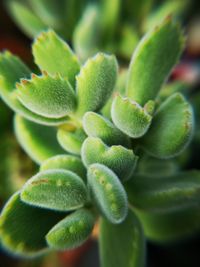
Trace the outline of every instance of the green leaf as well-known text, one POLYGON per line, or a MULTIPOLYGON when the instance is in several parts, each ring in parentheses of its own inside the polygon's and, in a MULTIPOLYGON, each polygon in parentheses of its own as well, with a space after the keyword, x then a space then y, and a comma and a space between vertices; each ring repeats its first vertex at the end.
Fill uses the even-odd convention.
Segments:
POLYGON ((191 206, 180 210, 170 211, 165 211, 161 213, 153 212, 144 212, 137 210, 137 214, 142 224, 144 229, 145 235, 148 239, 154 242, 162 243, 166 243, 185 240, 185 239, 195 235, 199 233, 200 229, 200 210, 199 206, 195 206, 191 206))
POLYGON ((70 171, 65 170, 61 169, 60 170, 54 169, 40 172, 31 178, 24 186, 22 190, 21 197, 22 200, 27 203, 34 206, 62 211, 68 211, 80 208, 86 203, 87 199, 87 189, 82 179, 76 174, 70 171))
POLYGON ((94 57, 87 60, 85 64, 82 68, 78 76, 76 76, 76 89, 78 100, 77 113, 80 117, 87 111, 96 111, 102 108, 110 96, 114 88, 117 77, 117 62, 114 56, 107 55, 103 53, 98 53, 94 57))
POLYGON ((20 3, 20 1, 12 0, 8 0, 10 1, 6 1, 6 4, 9 12, 17 25, 31 38, 35 37, 39 32, 47 28, 47 26, 25 3, 20 3))
POLYGON ((20 200, 20 193, 18 192, 11 197, 3 209, 1 213, 0 220, 0 238, 2 246, 7 250, 13 254, 25 257, 32 257, 45 252, 48 248, 45 240, 45 236, 52 227, 59 221, 64 217, 64 214, 37 208, 27 205, 20 200))
POLYGON ((151 126, 148 132, 145 136, 141 142, 145 150, 153 156, 160 158, 167 158, 175 156, 179 154, 187 145, 191 139, 193 131, 194 122, 193 121, 193 114, 191 106, 189 104, 180 93, 175 93, 165 100, 161 105, 157 111, 155 115, 151 126))
POLYGON ((37 15, 41 20, 45 22, 46 25, 48 25, 48 27, 52 27, 55 29, 59 29, 61 25, 61 21, 64 17, 65 0, 60 0, 58 5, 58 2, 54 0, 39 0, 35 1, 33 0, 29 0, 29 2, 32 8, 37 15))
POLYGON ((88 112, 84 115, 83 120, 83 126, 85 131, 88 136, 93 137, 97 137, 101 139, 104 142, 109 145, 117 145, 122 144, 126 145, 128 144, 128 140, 126 136, 119 130, 115 127, 113 123, 106 118, 96 113, 92 112, 88 112))
POLYGON ((19 82, 20 78, 24 77, 27 78, 29 77, 31 72, 23 62, 17 57, 7 51, 1 54, 0 55, 0 94, 2 98, 11 109, 28 119, 35 122, 46 125, 56 125, 61 124, 67 121, 66 117, 58 119, 49 118, 45 118, 39 115, 33 113, 21 104, 17 97, 15 85, 16 82, 19 82))
POLYGON ((178 16, 183 15, 184 12, 187 12, 186 9, 187 8, 190 1, 186 0, 175 0, 173 1, 168 1, 164 2, 159 6, 152 12, 151 12, 149 16, 147 16, 143 23, 143 27, 144 31, 147 31, 151 29, 157 25, 158 23, 162 22, 163 18, 167 17, 169 15, 178 16))
POLYGON ((145 265, 146 251, 144 234, 140 222, 132 211, 130 209, 128 215, 124 222, 118 225, 114 225, 110 223, 104 219, 101 220, 100 229, 100 243, 101 265, 103 267, 116 267, 114 266, 121 267, 144 267, 145 265))
POLYGON ((86 135, 82 128, 78 128, 72 131, 67 131, 63 128, 65 127, 62 127, 58 129, 57 136, 58 141, 61 146, 64 149, 68 152, 73 154, 80 155, 81 151, 81 147, 86 137, 86 135))
POLYGON ((167 177, 159 177, 147 177, 140 175, 136 175, 125 185, 129 200, 130 203, 135 207, 141 210, 148 211, 152 211, 163 212, 169 210, 177 210, 182 209, 189 206, 196 205, 200 205, 200 194, 199 196, 200 188, 200 172, 196 171, 190 171, 186 172, 174 174, 167 177))
POLYGON ((154 100, 160 89, 163 83, 167 78, 170 72, 173 67, 177 62, 179 58, 183 48, 184 39, 178 25, 173 22, 171 18, 167 17, 163 22, 154 29, 148 33, 141 41, 135 51, 132 58, 129 69, 129 76, 127 86, 127 95, 132 99, 137 102, 141 105, 143 105, 149 100, 154 100))
POLYGON ((92 164, 88 169, 88 182, 90 190, 91 190, 92 196, 97 206, 101 212, 103 216, 108 219, 111 223, 115 224, 119 224, 126 218, 128 209, 128 205, 126 193, 120 181, 116 175, 110 169, 103 165, 99 164, 92 164))
POLYGON ((41 70, 45 70, 51 74, 59 73, 63 77, 68 79, 73 87, 75 83, 75 77, 77 73, 78 73, 80 69, 80 65, 77 58, 68 45, 60 38, 56 34, 53 30, 49 30, 46 32, 42 32, 37 38, 34 43, 32 48, 35 61, 41 70))
POLYGON ((64 152, 57 141, 56 136, 56 129, 51 127, 39 125, 27 120, 22 117, 18 115, 16 115, 14 121, 14 128, 17 139, 21 146, 25 151, 35 162, 39 164, 50 157, 64 152))
POLYGON ((83 164, 80 158, 70 155, 58 155, 53 157, 52 157, 44 161, 40 167, 40 171, 44 171, 52 169, 62 169, 71 171, 75 173, 82 178, 85 178, 86 176, 86 169, 83 164))
POLYGON ((111 113, 112 119, 115 125, 123 132, 129 136, 133 138, 138 138, 144 135, 147 131, 148 130, 152 120, 152 118, 147 112, 147 111, 134 101, 126 97, 123 97, 119 95, 117 95, 114 99, 112 105, 111 113))
POLYGON ((21 82, 16 84, 17 88, 17 94, 20 101, 25 107, 35 113, 48 118, 60 118, 68 115, 74 111, 76 103, 76 98, 72 88, 70 84, 67 79, 62 78, 60 75, 52 76, 45 72, 40 77, 33 74, 31 80, 23 79, 22 78, 21 82))
POLYGON ((108 167, 117 174, 118 177, 123 181, 128 180, 133 173, 135 169, 137 162, 138 158, 133 152, 131 149, 128 149, 120 145, 116 146, 113 146, 109 147, 101 141, 101 139, 93 137, 88 137, 84 142, 82 146, 81 153, 82 160, 85 166, 87 167, 94 163, 100 163, 107 166, 108 167))
POLYGON ((85 209, 80 209, 69 215, 53 227, 46 236, 46 240, 47 240, 49 246, 54 249, 60 250, 73 249, 80 246, 81 245, 88 239, 92 231, 95 222, 95 218, 94 216, 89 210, 85 209))
POLYGON ((88 5, 85 9, 83 15, 76 26, 74 30, 73 37, 73 45, 76 52, 82 60, 84 60, 91 56, 92 56, 96 53, 97 53, 99 41, 100 28, 99 23, 99 7, 96 5, 88 5))

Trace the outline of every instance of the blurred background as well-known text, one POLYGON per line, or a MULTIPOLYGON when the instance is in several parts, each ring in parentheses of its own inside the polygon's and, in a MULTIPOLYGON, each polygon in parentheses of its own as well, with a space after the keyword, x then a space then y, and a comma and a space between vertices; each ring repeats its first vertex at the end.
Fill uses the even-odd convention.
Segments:
MULTIPOLYGON (((117 7, 116 0, 96 0, 91 1, 85 0, 63 0, 59 1, 47 0, 9 0, 0 2, 0 51, 9 50, 20 57, 33 69, 35 68, 31 53, 31 44, 34 37, 42 30, 52 28, 60 34, 75 50, 83 62, 98 50, 114 53, 117 55, 121 68, 125 69, 128 65, 131 55, 139 40, 145 33, 149 29, 169 14, 173 14, 184 27, 187 35, 187 44, 181 60, 170 77, 170 82, 184 84, 184 92, 194 106, 197 123, 193 142, 184 154, 176 162, 181 169, 200 169, 200 121, 199 117, 200 113, 200 1, 190 0, 123 0, 117 7)), ((18 144, 13 133, 12 111, 0 100, 0 209, 9 196, 20 188, 26 180, 36 172, 37 166, 25 153, 18 144)), ((55 253, 50 254, 40 259, 28 261, 14 258, 0 249, 0 267, 74 267, 99 267, 98 246, 95 236, 82 247, 71 252, 55 253)), ((191 237, 173 244, 159 245, 149 241, 147 251, 147 267, 167 266, 178 267, 200 267, 200 226, 199 230, 191 237)), ((174 87, 168 90, 175 90, 174 87)))

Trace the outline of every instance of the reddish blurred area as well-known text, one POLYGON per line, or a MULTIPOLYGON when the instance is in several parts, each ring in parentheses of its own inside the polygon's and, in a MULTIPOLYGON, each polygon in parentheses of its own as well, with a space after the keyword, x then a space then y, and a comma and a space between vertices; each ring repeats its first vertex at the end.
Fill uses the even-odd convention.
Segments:
POLYGON ((11 20, 6 11, 3 4, 3 1, 0 1, 0 51, 7 50, 8 50, 22 58, 26 63, 31 64, 32 59, 30 47, 31 40, 26 37, 16 26, 12 20, 11 20))

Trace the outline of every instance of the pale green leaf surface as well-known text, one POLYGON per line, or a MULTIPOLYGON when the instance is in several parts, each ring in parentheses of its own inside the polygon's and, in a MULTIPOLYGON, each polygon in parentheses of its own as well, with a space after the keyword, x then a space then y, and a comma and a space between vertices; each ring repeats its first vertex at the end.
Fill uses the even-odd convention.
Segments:
POLYGON ((183 35, 178 25, 173 22, 171 18, 166 18, 163 22, 156 27, 152 31, 148 32, 140 42, 133 54, 130 65, 129 70, 129 76, 127 84, 127 96, 139 103, 140 105, 144 105, 148 100, 154 100, 162 86, 163 82, 167 79, 170 72, 173 67, 177 62, 179 58, 182 51, 183 47, 184 40, 183 35))
POLYGON ((148 114, 146 110, 143 108, 137 103, 129 98, 125 97, 121 97, 120 95, 116 95, 116 96, 113 101, 112 105, 111 112, 112 119, 115 125, 124 133, 133 138, 138 138, 144 135, 148 130, 150 126, 152 120, 152 116, 148 114))
POLYGON ((20 78, 29 78, 31 72, 28 68, 18 57, 13 55, 7 51, 0 55, 0 94, 2 98, 8 106, 16 112, 28 119, 35 122, 46 125, 58 125, 63 123, 67 121, 67 118, 65 117, 57 119, 53 118, 45 118, 42 116, 33 113, 21 104, 17 97, 15 85, 15 83, 20 81, 20 78))
POLYGON ((86 169, 83 164, 80 158, 72 155, 66 155, 62 154, 64 155, 57 155, 53 157, 49 158, 42 163, 40 167, 40 171, 43 171, 53 169, 63 169, 71 171, 75 173, 79 176, 84 179, 86 176, 86 169))
POLYGON ((117 145, 122 144, 126 145, 128 144, 128 140, 126 136, 118 129, 115 126, 111 121, 104 117, 96 113, 92 112, 88 112, 84 115, 83 120, 83 127, 88 136, 93 137, 97 137, 101 139, 104 142, 109 145, 117 145))
POLYGON ((41 33, 36 39, 34 43, 32 48, 35 61, 41 70, 45 70, 51 74, 59 73, 63 77, 68 79, 73 87, 75 83, 75 75, 80 71, 80 66, 77 58, 68 45, 59 37, 56 34, 53 30, 49 30, 41 33))
POLYGON ((73 131, 67 131, 63 128, 62 127, 58 129, 57 136, 58 141, 62 148, 68 152, 76 155, 80 155, 81 151, 82 144, 87 136, 86 135, 84 131, 80 128, 76 129, 73 131))
POLYGON ((89 210, 85 209, 80 209, 69 215, 53 227, 46 236, 46 240, 47 240, 49 246, 54 249, 60 250, 64 250, 73 249, 80 246, 81 245, 88 239, 92 231, 95 222, 95 218, 94 216, 89 210))
POLYGON ((94 163, 99 163, 105 165, 115 172, 116 175, 123 181, 128 180, 133 173, 135 169, 137 162, 138 158, 133 152, 131 149, 128 149, 120 145, 114 145, 110 147, 101 141, 101 139, 93 137, 88 137, 84 142, 82 146, 81 153, 82 160, 85 166, 87 167, 94 163))
POLYGON ((98 208, 104 217, 108 219, 111 223, 115 224, 119 224, 126 218, 128 209, 128 205, 126 193, 120 181, 116 175, 107 167, 101 164, 91 164, 88 169, 88 182, 92 197, 94 200, 98 208))
POLYGON ((153 156, 160 158, 167 158, 175 156, 181 153, 182 151, 187 145, 191 139, 193 132, 194 124, 193 117, 193 113, 192 109, 190 105, 180 93, 175 93, 165 100, 160 106, 155 114, 152 124, 149 130, 147 135, 145 135, 141 143, 145 150, 153 156))
POLYGON ((17 83, 17 92, 18 98, 23 105, 28 109, 37 114, 49 118, 61 118, 66 116, 73 112, 75 108, 76 102, 76 98, 72 88, 70 84, 67 79, 62 78, 60 75, 52 76, 45 72, 43 75, 39 76, 33 74, 30 80, 22 79, 20 83, 17 83))
POLYGON ((23 186, 21 194, 21 199, 28 204, 35 206, 61 211, 68 211, 77 209, 81 207, 86 203, 87 199, 87 189, 82 179, 76 174, 70 171, 65 170, 61 169, 55 169, 53 170, 48 170, 40 172, 34 176, 23 186))
POLYGON ((112 93, 114 88, 117 77, 117 62, 115 57, 102 53, 98 53, 93 57, 88 59, 81 69, 80 73, 76 77, 76 89, 78 101, 77 109, 76 113, 81 116, 87 111, 96 111, 102 108, 112 93))

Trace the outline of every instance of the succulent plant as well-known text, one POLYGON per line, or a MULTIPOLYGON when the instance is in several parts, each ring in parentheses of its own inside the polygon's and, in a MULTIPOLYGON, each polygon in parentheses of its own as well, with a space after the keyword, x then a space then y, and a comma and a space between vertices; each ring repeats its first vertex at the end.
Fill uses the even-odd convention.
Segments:
POLYGON ((184 46, 184 36, 179 26, 168 16, 164 21, 148 32, 139 43, 132 57, 126 78, 126 85, 122 88, 119 81, 118 64, 115 56, 100 52, 82 64, 67 44, 52 30, 42 32, 35 40, 32 48, 35 61, 39 68, 40 74, 31 74, 31 70, 17 57, 7 52, 1 53, 0 64, 0 95, 15 113, 14 129, 20 144, 33 160, 40 165, 39 172, 26 182, 24 186, 9 199, 0 216, 0 237, 2 246, 12 253, 22 257, 33 257, 50 250, 63 250, 76 248, 88 239, 96 222, 100 224, 99 234, 101 261, 103 267, 117 266, 122 267, 145 266, 145 236, 153 240, 163 242, 184 237, 199 229, 199 205, 200 175, 198 171, 178 172, 173 166, 172 158, 180 154, 191 141, 194 127, 193 111, 191 106, 183 95, 177 91, 169 96, 162 93, 164 84, 168 78, 172 69, 178 61, 184 46), (153 164, 157 159, 157 174, 153 172, 153 164), (166 162, 167 168, 162 172, 161 162, 166 162), (147 165, 151 167, 152 173, 148 171, 147 165), (181 217, 188 220, 178 221, 181 217))

